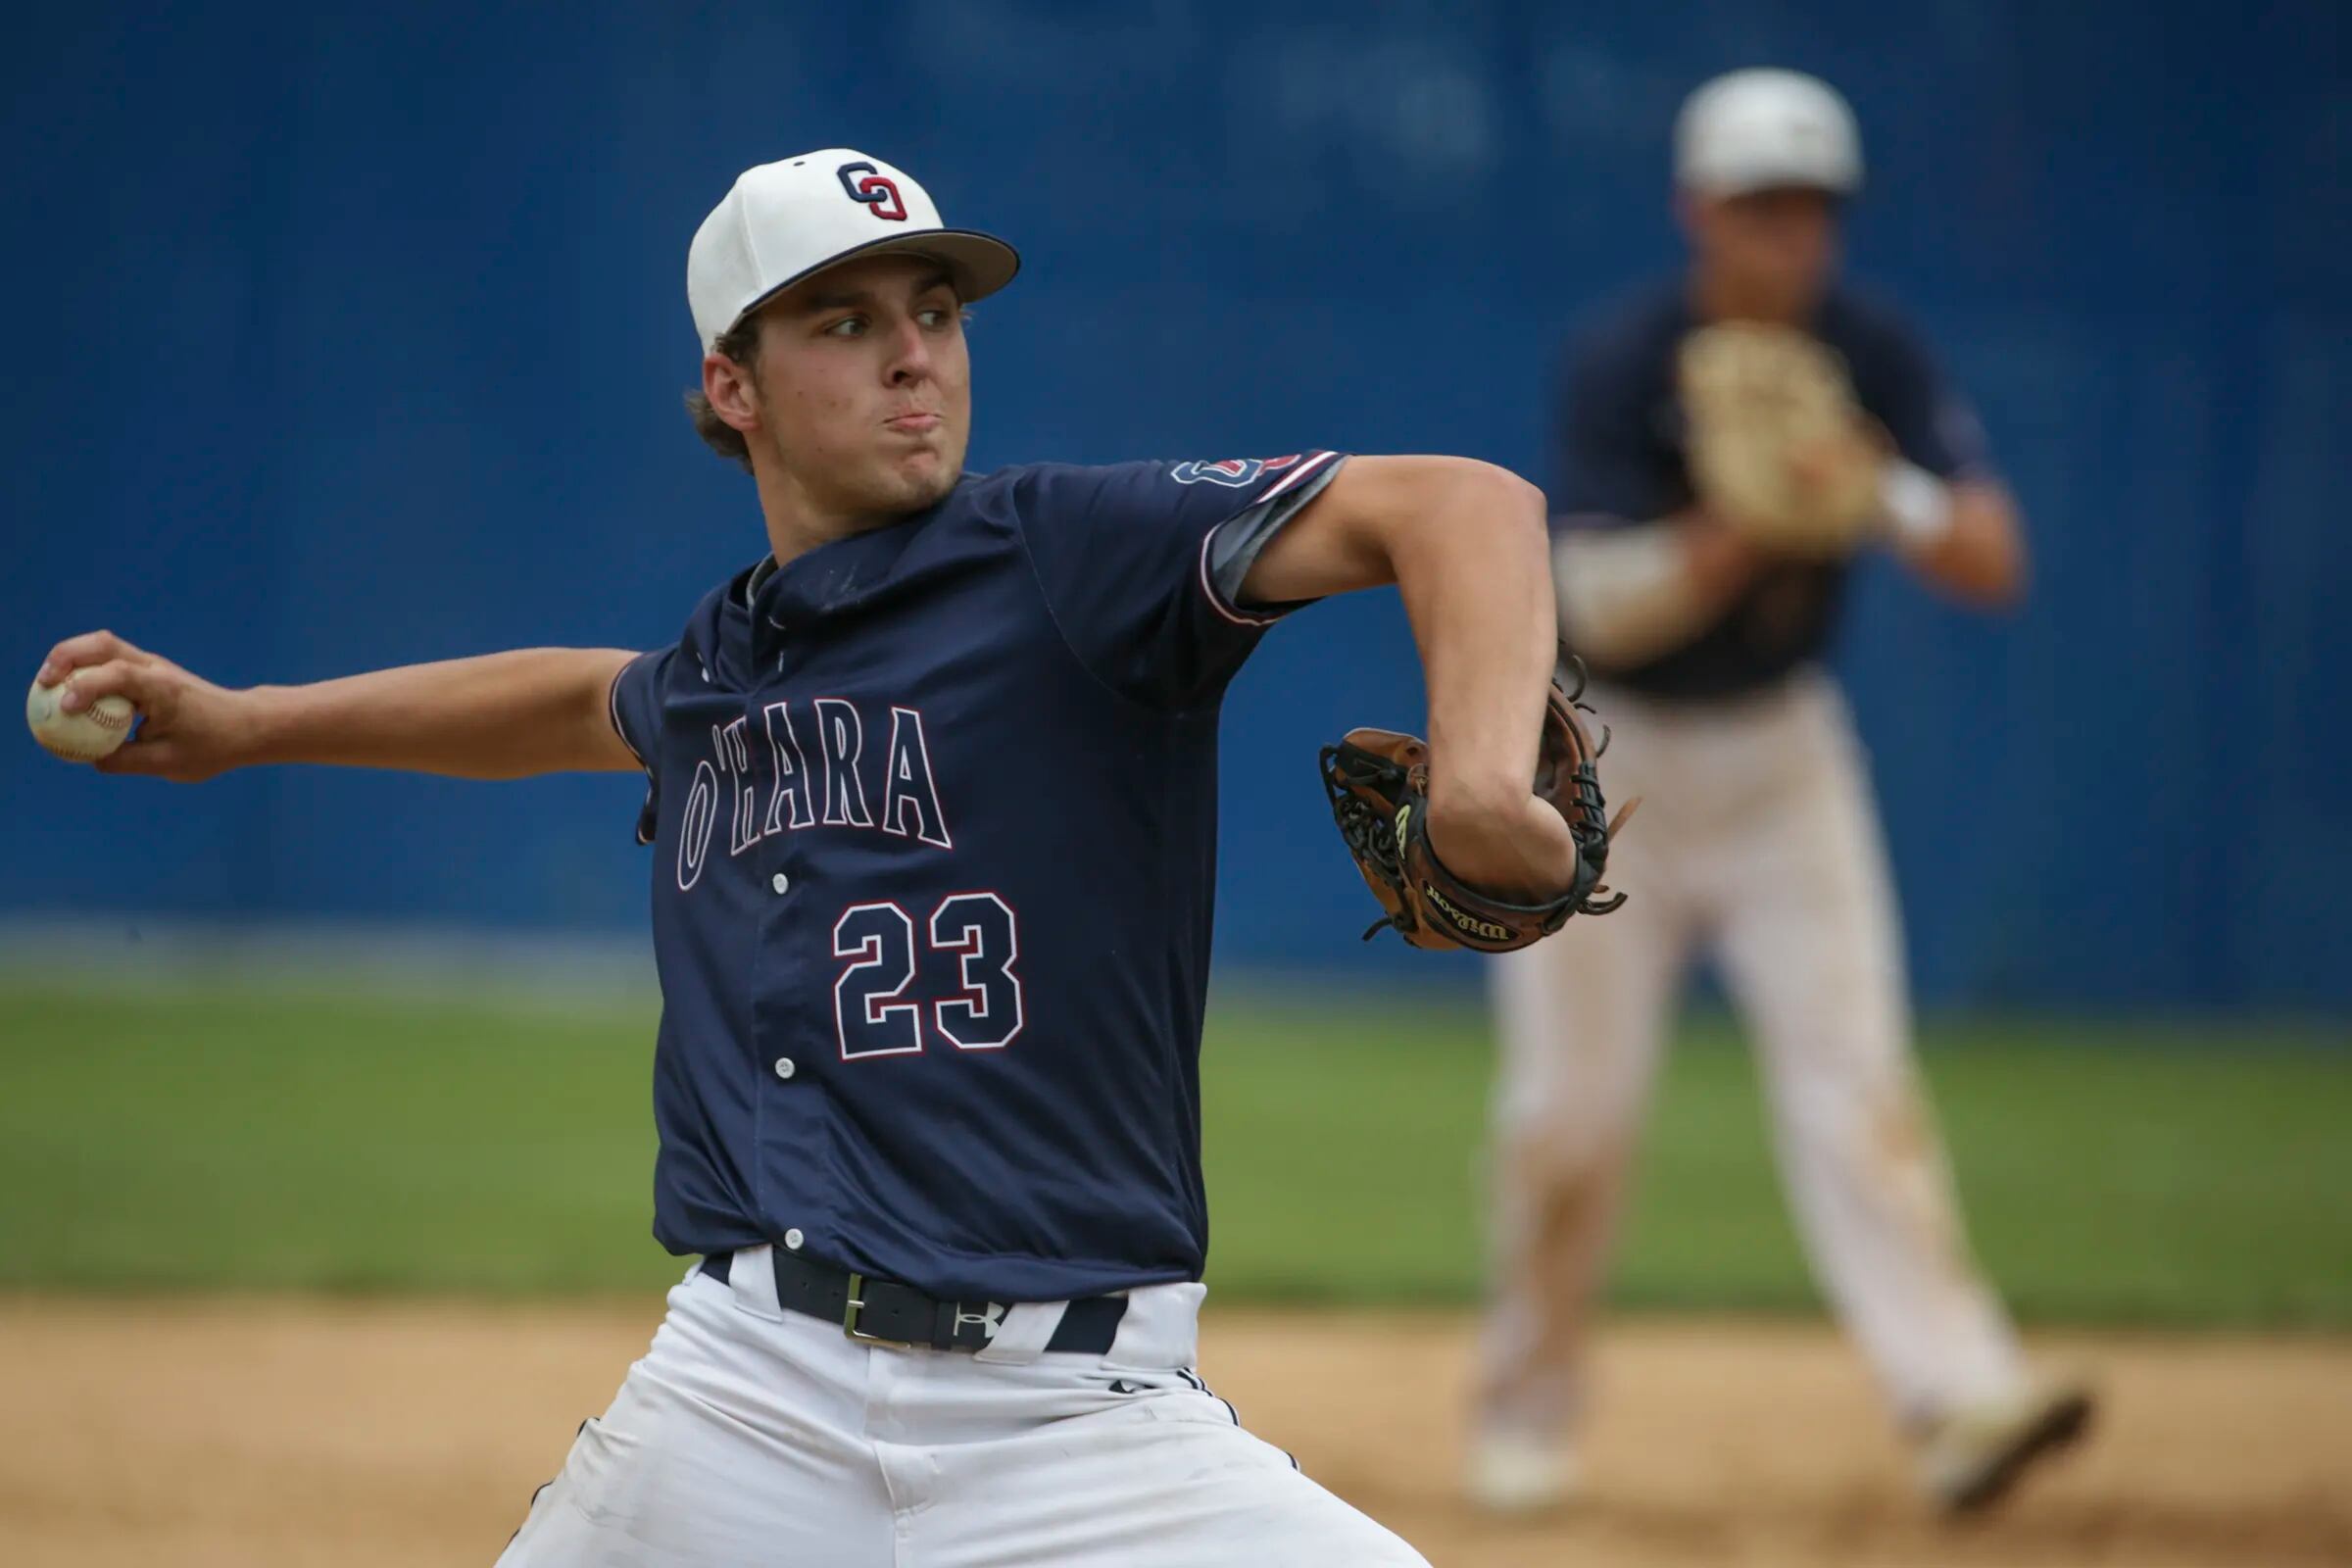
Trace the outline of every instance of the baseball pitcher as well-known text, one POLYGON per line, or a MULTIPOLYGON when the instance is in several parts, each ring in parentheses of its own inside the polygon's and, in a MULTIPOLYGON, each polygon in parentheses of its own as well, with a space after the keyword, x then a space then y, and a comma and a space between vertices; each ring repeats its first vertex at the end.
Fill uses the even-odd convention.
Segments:
POLYGON ((877 158, 834 148, 746 172, 692 239, 686 282, 703 354, 690 413, 706 441, 750 471, 765 527, 761 555, 696 605, 673 644, 643 653, 549 648, 380 671, 306 687, 227 691, 104 631, 60 643, 39 671, 39 723, 92 730, 59 748, 113 746, 102 720, 129 700, 140 726, 99 768, 193 781, 247 763, 313 761, 505 779, 564 769, 641 770, 662 1017, 655 1060, 655 1236, 693 1263, 609 1411, 585 1424, 501 1559, 511 1565, 988 1565, 1420 1564, 1421 1557, 1244 1430, 1194 1370, 1205 1240, 1197 1064, 1209 952, 1220 695, 1268 626, 1318 597, 1395 581, 1424 656, 1429 741, 1358 731, 1326 757, 1336 792, 1377 800, 1396 829, 1359 847, 1391 917, 1425 946, 1530 942, 1595 897, 1606 823, 1566 697, 1547 694, 1556 638, 1539 492, 1500 468, 1441 457, 1290 456, 962 472, 972 405, 963 307, 1012 280, 1015 252, 988 234, 946 226, 921 185, 877 158))
POLYGON ((1911 1061, 1896 909, 1862 755, 1838 687, 1821 666, 1856 553, 1888 550, 1929 585, 1966 604, 1998 608, 2021 594, 2026 566, 2014 506, 1991 466, 1976 420, 1902 316, 1835 280, 1840 210, 1862 183, 1858 138, 1846 104, 1823 82, 1788 72, 1751 69, 1711 81, 1690 97, 1676 128, 1677 211, 1692 254, 1688 273, 1637 296, 1580 338, 1566 365, 1553 550, 1564 637, 1597 673, 1612 792, 1644 803, 1612 870, 1636 895, 1616 917, 1492 964, 1502 1063, 1494 1105, 1494 1296, 1484 1339, 1468 1481, 1475 1498, 1501 1511, 1543 1506, 1574 1491, 1587 1334, 1640 1122, 1687 965, 1702 951, 1714 958, 1761 1057, 1786 1187, 1818 1279, 1912 1439, 1926 1494, 1952 1510, 1987 1504, 2037 1455, 2072 1439, 2086 1423, 2087 1396, 2030 1376, 2002 1308, 1969 1257, 1936 1133, 1911 1061))

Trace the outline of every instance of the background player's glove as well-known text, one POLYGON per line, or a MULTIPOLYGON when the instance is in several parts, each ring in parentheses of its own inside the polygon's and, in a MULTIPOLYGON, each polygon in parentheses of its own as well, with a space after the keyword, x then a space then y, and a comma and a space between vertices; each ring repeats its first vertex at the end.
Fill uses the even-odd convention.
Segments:
POLYGON ((1413 947, 1499 952, 1518 950, 1555 931, 1574 913, 1605 914, 1625 902, 1600 884, 1611 837, 1631 810, 1630 805, 1609 820, 1593 764, 1607 741, 1595 747, 1578 714, 1584 675, 1579 665, 1574 693, 1553 682, 1546 709, 1534 792, 1562 814, 1578 847, 1575 884, 1550 901, 1533 905, 1510 903, 1460 882, 1438 859, 1426 834, 1430 748, 1416 736, 1360 727, 1319 753, 1320 771, 1340 831, 1362 876, 1388 914, 1365 933, 1366 939, 1393 925, 1413 947))
POLYGON ((1750 322, 1719 322, 1686 335, 1678 352, 1678 374, 1689 430, 1689 465, 1699 501, 1754 543, 1787 554, 1831 558, 1849 553, 1871 533, 1878 510, 1885 448, 1880 434, 1858 406, 1842 361, 1820 341, 1791 327, 1750 322))

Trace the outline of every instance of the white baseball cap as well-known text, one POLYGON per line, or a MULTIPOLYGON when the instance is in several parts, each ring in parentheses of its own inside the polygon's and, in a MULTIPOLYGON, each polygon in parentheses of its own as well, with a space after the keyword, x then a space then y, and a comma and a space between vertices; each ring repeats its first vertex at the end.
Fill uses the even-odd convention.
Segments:
POLYGON ((823 269, 855 257, 884 253, 913 253, 937 258, 953 269, 965 301, 990 295, 1011 280, 1019 267, 1018 254, 1004 241, 978 231, 945 227, 930 195, 906 172, 857 150, 833 147, 747 170, 698 228, 690 247, 686 279, 690 307, 705 349, 768 297, 823 269))
POLYGON ((1784 186, 1802 186, 1849 197, 1861 187, 1863 171, 1858 133, 1851 111, 1838 92, 1816 77, 1787 70, 1759 68, 1734 72, 1705 82, 1686 99, 1675 127, 1675 172, 1678 185, 1704 194, 1727 195, 1784 186))

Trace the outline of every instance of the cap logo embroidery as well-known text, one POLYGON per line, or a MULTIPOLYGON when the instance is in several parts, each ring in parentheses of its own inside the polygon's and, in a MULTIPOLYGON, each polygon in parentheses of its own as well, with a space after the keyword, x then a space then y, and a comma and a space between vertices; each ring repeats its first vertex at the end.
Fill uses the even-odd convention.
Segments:
POLYGON ((881 174, 871 162, 858 161, 839 166, 837 176, 846 194, 853 200, 868 206, 877 220, 903 221, 907 218, 906 209, 896 182, 881 174))

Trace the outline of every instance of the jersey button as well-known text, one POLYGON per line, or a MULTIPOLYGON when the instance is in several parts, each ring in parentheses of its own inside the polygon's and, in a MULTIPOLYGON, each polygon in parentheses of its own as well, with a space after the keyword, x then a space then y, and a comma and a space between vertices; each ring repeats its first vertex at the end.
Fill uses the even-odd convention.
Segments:
POLYGON ((776 1075, 781 1079, 789 1080, 796 1074, 796 1065, 791 1057, 778 1057, 773 1064, 776 1075))
POLYGON ((784 1244, 788 1250, 797 1251, 802 1248, 805 1239, 804 1234, 798 1227, 787 1229, 784 1235, 784 1244))
POLYGON ((771 888, 776 895, 784 895, 789 891, 790 879, 785 873, 780 871, 771 876, 771 888))

